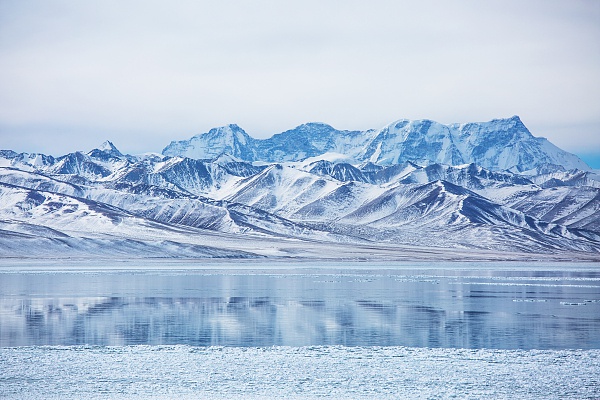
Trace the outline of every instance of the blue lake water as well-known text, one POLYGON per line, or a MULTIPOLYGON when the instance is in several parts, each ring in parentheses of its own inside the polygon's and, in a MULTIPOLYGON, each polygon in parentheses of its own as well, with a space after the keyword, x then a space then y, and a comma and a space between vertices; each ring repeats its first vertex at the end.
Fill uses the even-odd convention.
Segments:
POLYGON ((346 268, 342 265, 327 266, 305 265, 262 269, 258 264, 236 269, 235 265, 196 268, 192 266, 164 267, 155 264, 153 268, 75 269, 45 268, 0 270, 0 347, 52 345, 165 345, 180 344, 196 346, 298 346, 321 345, 512 349, 600 349, 600 269, 591 267, 582 268, 506 267, 499 265, 441 266, 374 266, 362 265, 346 268))

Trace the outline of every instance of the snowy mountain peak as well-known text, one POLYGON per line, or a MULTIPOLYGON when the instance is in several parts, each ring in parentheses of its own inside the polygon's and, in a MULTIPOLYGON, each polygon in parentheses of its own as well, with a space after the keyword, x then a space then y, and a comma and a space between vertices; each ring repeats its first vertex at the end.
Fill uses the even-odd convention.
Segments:
POLYGON ((214 135, 218 134, 223 135, 233 135, 237 137, 243 137, 241 138, 249 137, 245 131, 236 124, 230 124, 224 126, 213 128, 207 133, 202 134, 196 136, 209 135, 214 135))
POLYGON ((335 129, 330 125, 325 123, 319 122, 310 122, 300 125, 293 129, 296 131, 310 132, 319 131, 334 131, 335 129))
POLYGON ((107 151, 109 152, 114 151, 118 152, 118 150, 111 141, 107 140, 99 147, 97 148, 100 150, 107 151))
POLYGON ((489 122, 492 124, 506 124, 510 125, 514 127, 520 126, 521 127, 525 127, 525 126, 522 121, 518 115, 513 115, 512 117, 508 118, 493 119, 493 120, 489 122))
POLYGON ((473 162, 486 168, 498 170, 528 171, 546 165, 553 165, 560 168, 590 170, 589 166, 576 156, 555 146, 545 139, 533 136, 517 115, 506 119, 497 119, 487 122, 460 124, 453 124, 448 127, 453 131, 457 145, 462 153, 467 155, 464 162, 473 162))
POLYGON ((558 148, 545 139, 533 137, 518 115, 509 118, 473 123, 445 125, 428 119, 418 120, 400 119, 378 130, 358 131, 340 131, 327 124, 316 122, 307 123, 265 139, 254 139, 238 126, 234 124, 212 129, 208 132, 179 142, 173 142, 163 150, 163 154, 169 156, 181 156, 199 159, 213 159, 224 153, 245 161, 279 162, 300 161, 330 153, 342 154, 353 160, 353 164, 369 162, 384 166, 413 162, 423 165, 438 163, 449 165, 458 165, 474 163, 491 170, 511 170, 519 172, 532 170, 544 165, 553 166, 557 168, 591 170, 588 166, 576 156, 558 148))
POLYGON ((110 156, 117 157, 122 157, 123 155, 110 140, 105 140, 99 147, 94 149, 89 152, 88 151, 88 155, 93 156, 99 156, 98 152, 101 152, 109 154, 110 156))
POLYGON ((193 136, 190 140, 173 141, 162 151, 163 155, 170 156, 179 156, 197 159, 213 159, 218 157, 222 154, 229 154, 242 160, 253 161, 254 156, 251 150, 253 139, 241 128, 235 124, 228 125, 212 129, 208 132, 193 136))
POLYGON ((478 141, 489 140, 492 138, 500 138, 508 143, 515 140, 530 140, 535 138, 521 120, 520 117, 515 115, 513 117, 501 119, 494 119, 488 122, 480 122, 460 124, 452 124, 448 126, 450 129, 455 130, 459 133, 461 140, 473 141, 478 140, 478 141), (471 137, 470 139, 465 139, 465 135, 471 137))

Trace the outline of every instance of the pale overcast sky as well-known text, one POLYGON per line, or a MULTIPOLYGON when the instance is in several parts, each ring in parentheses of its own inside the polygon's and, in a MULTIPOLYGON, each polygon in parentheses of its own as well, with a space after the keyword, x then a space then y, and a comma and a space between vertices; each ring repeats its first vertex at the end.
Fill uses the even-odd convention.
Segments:
POLYGON ((150 151, 160 152, 171 140, 181 140, 224 124, 237 123, 254 137, 266 137, 309 121, 326 122, 339 129, 379 128, 397 119, 432 119, 442 123, 484 121, 518 114, 535 136, 545 136, 555 144, 582 157, 600 169, 600 0, 401 1, 395 0, 351 1, 253 1, 45 0, 0 0, 0 148, 60 155, 77 150, 89 150, 109 138, 121 151, 133 154, 150 151))

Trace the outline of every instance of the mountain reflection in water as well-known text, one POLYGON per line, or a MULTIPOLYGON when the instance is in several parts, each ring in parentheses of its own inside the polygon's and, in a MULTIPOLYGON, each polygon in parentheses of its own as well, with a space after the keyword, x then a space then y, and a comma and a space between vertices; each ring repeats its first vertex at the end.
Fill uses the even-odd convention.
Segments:
POLYGON ((600 283, 596 275, 547 277, 538 272, 512 276, 498 272, 486 277, 474 276, 477 270, 463 276, 454 272, 400 273, 386 271, 382 273, 354 274, 233 274, 113 273, 83 274, 67 273, 3 274, 0 286, 0 346, 45 345, 91 345, 184 344, 196 346, 302 346, 306 345, 389 346, 531 349, 536 348, 600 348, 600 283))

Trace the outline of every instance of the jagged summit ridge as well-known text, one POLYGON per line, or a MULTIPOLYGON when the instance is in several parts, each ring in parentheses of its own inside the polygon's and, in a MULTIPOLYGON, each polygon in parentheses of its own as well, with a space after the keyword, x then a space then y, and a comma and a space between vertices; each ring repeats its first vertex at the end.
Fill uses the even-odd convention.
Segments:
POLYGON ((338 130, 324 123, 307 123, 265 139, 254 139, 236 124, 212 129, 207 133, 196 135, 189 140, 173 141, 162 151, 165 156, 179 156, 200 159, 213 159, 222 154, 228 154, 248 162, 258 161, 269 162, 299 161, 329 153, 339 153, 354 159, 357 164, 367 162, 380 165, 393 165, 405 162, 438 163, 449 165, 475 164, 494 170, 511 170, 518 173, 541 168, 547 165, 560 166, 567 170, 576 169, 588 171, 590 167, 578 157, 555 146, 546 139, 533 136, 517 115, 510 118, 481 122, 445 125, 431 120, 411 120, 403 119, 393 122, 378 130, 356 131, 338 130))
POLYGON ((215 128, 204 134, 196 135, 189 140, 173 141, 163 150, 162 154, 168 156, 178 156, 199 159, 213 159, 218 157, 223 154, 227 154, 243 160, 251 160, 255 159, 253 149, 255 139, 251 138, 242 128, 235 124, 231 124, 226 126, 215 128))
POLYGON ((97 148, 99 150, 120 155, 122 155, 122 154, 111 141, 107 140, 106 141, 102 143, 102 145, 97 148))
POLYGON ((117 148, 111 141, 107 140, 102 143, 99 147, 92 150, 87 153, 88 156, 107 161, 114 160, 112 161, 118 160, 125 157, 117 148))

